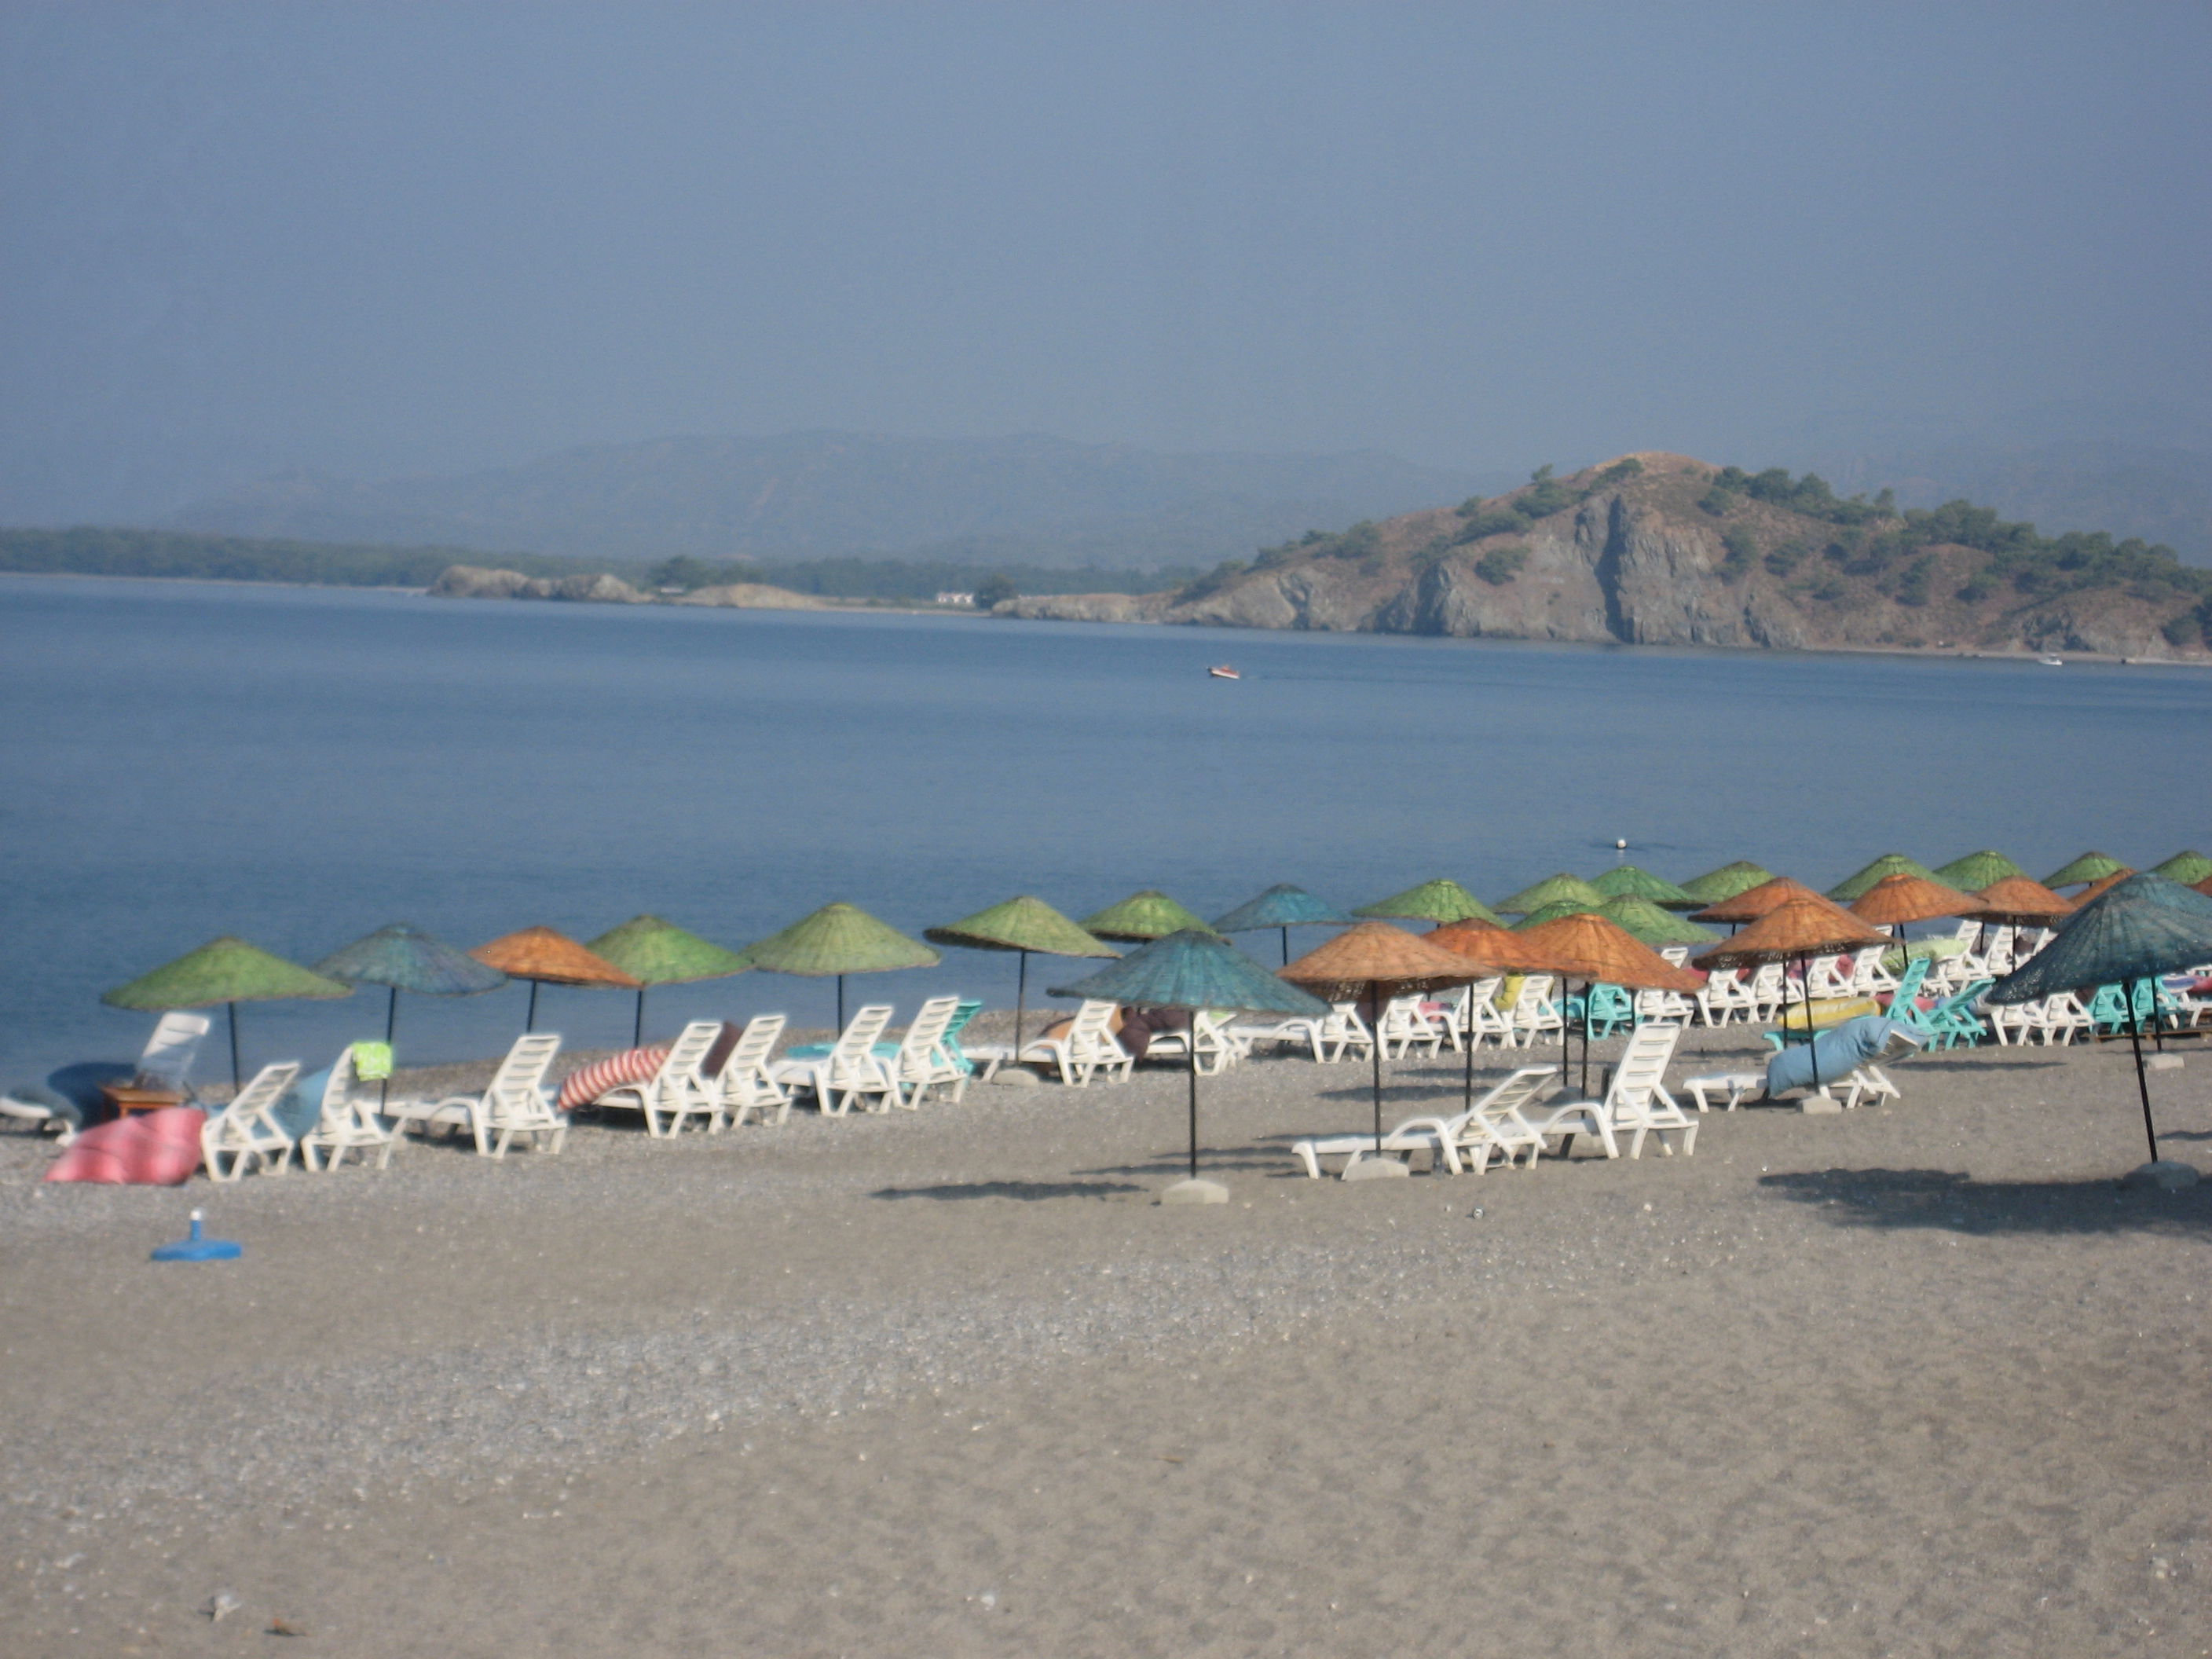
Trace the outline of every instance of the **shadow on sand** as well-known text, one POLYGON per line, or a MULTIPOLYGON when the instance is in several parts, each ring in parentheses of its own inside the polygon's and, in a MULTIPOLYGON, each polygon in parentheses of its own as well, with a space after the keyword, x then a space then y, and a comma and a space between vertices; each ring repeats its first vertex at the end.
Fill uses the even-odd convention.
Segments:
POLYGON ((1064 1198, 1107 1198, 1121 1194, 1146 1193, 1147 1188, 1126 1182, 1073 1181, 1052 1182, 1005 1181, 948 1184, 907 1188, 888 1188, 876 1190, 868 1195, 878 1200, 926 1199, 944 1201, 998 1198, 1030 1202, 1064 1198))
POLYGON ((2089 1181, 1978 1181, 1960 1171, 1875 1169, 1769 1175, 1759 1179, 1759 1187, 1791 1201, 1818 1206, 1838 1226, 1898 1230, 1924 1229, 1978 1234, 2083 1234, 2145 1231, 2185 1233, 2212 1230, 2212 1182, 2179 1194, 2123 1187, 2117 1178, 2089 1181))

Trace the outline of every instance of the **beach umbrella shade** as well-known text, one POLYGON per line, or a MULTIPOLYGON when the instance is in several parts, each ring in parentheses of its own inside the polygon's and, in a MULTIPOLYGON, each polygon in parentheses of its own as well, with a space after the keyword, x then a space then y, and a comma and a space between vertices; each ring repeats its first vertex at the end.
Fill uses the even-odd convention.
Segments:
POLYGON ((1939 882, 1907 872, 1883 877, 1848 907, 1854 915, 1875 926, 1898 927, 1905 924, 1940 917, 1966 917, 1977 908, 1978 898, 1939 882))
MULTIPOLYGON (((1425 941, 1464 958, 1470 964, 1466 978, 1471 993, 1476 981, 1498 975, 1550 971, 1542 953, 1527 947, 1522 933, 1470 917, 1464 921, 1442 926, 1422 936, 1425 941)), ((1472 1109, 1474 1041, 1471 1032, 1464 1049, 1464 1109, 1472 1109)))
POLYGON ((1434 943, 1434 936, 1418 937, 1381 920, 1362 921, 1279 970, 1281 977, 1332 1000, 1364 988, 1369 1006, 1372 1100, 1377 1156, 1382 1152, 1380 1006, 1384 994, 1408 994, 1469 982, 1468 958, 1434 943))
POLYGON ((1700 902, 1692 897, 1680 886, 1635 866, 1622 863, 1590 879, 1589 884, 1608 900, 1622 896, 1638 896, 1657 906, 1686 910, 1698 908, 1700 902))
POLYGON ((952 924, 926 929, 924 938, 937 945, 1018 953, 1017 1017, 1013 1052, 1017 1057, 1022 1053, 1028 954, 1036 953, 1064 957, 1114 958, 1117 954, 1112 948, 1042 901, 1030 896, 1018 896, 952 924))
POLYGON ((1563 901, 1572 900, 1594 911, 1601 906, 1607 895, 1581 878, 1563 872, 1553 874, 1499 902, 1494 908, 1503 915, 1528 914, 1563 901))
POLYGON ((2193 850, 2178 854, 2154 867, 2152 872, 2183 885, 2191 885, 2212 877, 2212 859, 2193 850))
POLYGON ((2011 1004, 2115 982, 2124 987, 2145 1130, 2153 1164, 2160 1160, 2134 1000, 2138 982, 2212 960, 2212 898, 2153 873, 2131 876, 2081 907, 2062 925, 2056 938, 2022 966, 1996 981, 1986 995, 1991 1003, 2011 1004))
POLYGON ((2116 874, 2133 873, 2128 867, 2109 855, 2093 850, 2081 854, 2045 879, 2042 884, 2050 889, 2094 883, 2116 874))
POLYGON ((1597 913, 1611 920, 1642 943, 1655 947, 1674 944, 1701 945, 1718 938, 1713 932, 1639 895, 1626 893, 1609 899, 1597 913))
POLYGON ((2077 903, 2051 890, 2049 886, 2025 878, 2006 878, 1976 894, 1977 908, 1961 914, 1968 919, 2001 925, 2050 925, 2075 912, 2077 903))
MULTIPOLYGON (((421 994, 453 996, 481 994, 507 983, 507 975, 420 929, 404 924, 391 924, 344 946, 316 964, 316 973, 354 985, 375 984, 388 988, 386 1045, 396 1038, 397 997, 402 990, 421 994)), ((386 1097, 389 1077, 380 1080, 380 1103, 386 1097)))
POLYGON ((1086 978, 1048 991, 1050 995, 1109 1000, 1122 1006, 1185 1009, 1194 1013, 1194 1024, 1188 1060, 1188 1181, 1198 1181, 1198 1092, 1194 1015, 1202 1009, 1279 1013, 1290 1017, 1327 1018, 1328 1006, 1273 975, 1209 931, 1184 930, 1155 940, 1086 978))
POLYGON ((695 982, 733 975, 744 971, 752 965, 743 955, 729 951, 659 917, 641 914, 590 941, 586 948, 638 981, 634 1030, 634 1046, 642 1046, 642 1022, 647 990, 654 985, 695 982))
POLYGON ((939 952, 908 937, 849 903, 833 902, 760 943, 745 947, 741 954, 756 967, 768 971, 815 977, 836 976, 838 1030, 844 1028, 844 981, 846 975, 936 966, 942 959, 939 952))
POLYGON ((276 957, 234 936, 222 936, 125 985, 105 993, 100 1000, 110 1006, 155 1012, 225 1004, 228 1011, 234 1090, 241 1085, 236 1006, 240 1002, 286 1000, 337 1000, 352 994, 354 987, 276 957))
MULTIPOLYGON (((1842 908, 1805 889, 1754 921, 1740 933, 1709 946, 1692 957, 1692 965, 1707 971, 1796 960, 1804 965, 1814 957, 1889 943, 1887 936, 1842 908)), ((1808 1039, 1813 1036, 1810 1001, 1808 992, 1806 1027, 1808 1039)), ((1785 1042, 1789 1027, 1785 1018, 1784 1026, 1785 1042)), ((1820 1086, 1816 1072, 1814 1087, 1820 1086)))
POLYGON ((1934 878, 1965 891, 1977 891, 2008 877, 2026 875, 2024 871, 2013 861, 1995 851, 1984 849, 1968 854, 1932 871, 1934 878))
POLYGON ((1711 906, 1774 878, 1773 872, 1747 860, 1737 860, 1680 884, 1683 892, 1699 905, 1711 906))
MULTIPOLYGON (((1547 921, 1522 933, 1522 945, 1540 955, 1569 982, 1579 978, 1584 985, 1583 1036, 1583 1083, 1587 1095, 1589 1035, 1589 987, 1601 982, 1632 989, 1657 989, 1693 994, 1704 988, 1704 976, 1671 964, 1610 919, 1596 913, 1581 912, 1547 921)), ((1565 1080, 1568 1048, 1562 1036, 1562 1083, 1565 1080)))
POLYGON ((1595 903, 1574 897, 1565 897, 1553 901, 1524 915, 1522 919, 1510 925, 1516 931, 1525 931, 1567 916, 1580 914, 1595 914, 1602 908, 1602 902, 1595 903))
POLYGON ((1414 921, 1429 921, 1443 926, 1473 919, 1502 927, 1503 919, 1456 881, 1442 878, 1431 880, 1390 897, 1355 908, 1352 915, 1361 919, 1414 921))
POLYGON ((1211 926, 1216 933, 1225 934, 1269 928, 1280 930, 1283 963, 1288 964, 1288 931, 1292 926, 1349 926, 1352 920, 1302 889, 1280 883, 1216 920, 1211 926))
POLYGON ((1215 931, 1196 915, 1158 890, 1144 890, 1081 921, 1080 927, 1099 939, 1140 944, 1185 930, 1212 935, 1215 931))
POLYGON ((1902 854, 1890 853, 1879 857, 1827 891, 1826 896, 1839 903, 1850 904, 1880 882, 1894 875, 1907 875, 1931 881, 1936 880, 1935 872, 1902 854))
POLYGON ((540 985, 548 983, 584 988, 637 989, 641 982, 626 971, 550 927, 534 926, 495 939, 467 953, 512 978, 527 981, 531 986, 525 1030, 533 1030, 540 985))
POLYGON ((1807 886, 1788 877, 1774 877, 1693 914, 1692 919, 1702 923, 1720 922, 1736 924, 1756 921, 1784 904, 1805 899, 1840 916, 1850 917, 1851 913, 1807 886))

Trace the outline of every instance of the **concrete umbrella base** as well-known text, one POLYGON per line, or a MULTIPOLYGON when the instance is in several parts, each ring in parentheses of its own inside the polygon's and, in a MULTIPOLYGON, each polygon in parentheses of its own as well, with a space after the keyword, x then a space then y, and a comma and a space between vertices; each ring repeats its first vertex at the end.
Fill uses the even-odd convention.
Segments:
POLYGON ((1221 1183, 1202 1178, 1188 1178, 1171 1184, 1161 1192, 1158 1201, 1163 1205, 1187 1205, 1225 1204, 1229 1198, 1228 1189, 1221 1183))
POLYGON ((2124 1178, 2123 1184, 2131 1188, 2149 1188, 2170 1192, 2186 1190, 2197 1185, 2201 1178, 2199 1172, 2191 1165, 2176 1161, 2161 1159, 2136 1167, 2124 1178))
POLYGON ((1353 1182, 1408 1177, 1411 1172, 1408 1164, 1402 1160, 1370 1155, 1357 1158, 1347 1164, 1340 1178, 1345 1182, 1353 1182))

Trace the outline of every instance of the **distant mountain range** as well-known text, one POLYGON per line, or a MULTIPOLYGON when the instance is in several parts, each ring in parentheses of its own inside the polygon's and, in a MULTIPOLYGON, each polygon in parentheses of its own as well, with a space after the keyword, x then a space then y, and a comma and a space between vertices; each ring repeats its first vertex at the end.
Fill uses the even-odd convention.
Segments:
POLYGON ((579 449, 510 468, 366 483, 295 471, 197 501, 168 521, 173 529, 321 542, 460 545, 618 561, 656 560, 679 554, 714 560, 888 556, 969 562, 1119 568, 1204 565, 1315 529, 1331 531, 1510 483, 1510 476, 1431 468, 1375 452, 1306 455, 1181 454, 1036 436, 947 441, 812 432, 767 438, 682 437, 579 449))

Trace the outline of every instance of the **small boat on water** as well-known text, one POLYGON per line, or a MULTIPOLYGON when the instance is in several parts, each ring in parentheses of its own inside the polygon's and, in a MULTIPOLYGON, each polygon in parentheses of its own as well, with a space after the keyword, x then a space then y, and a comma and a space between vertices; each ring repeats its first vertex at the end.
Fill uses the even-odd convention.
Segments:
POLYGON ((2045 655, 2037 659, 2041 666, 2062 667, 2065 665, 2063 659, 2054 655, 2045 655))
POLYGON ((1233 667, 1226 665, 1216 665, 1208 668, 1208 673, 1211 678, 1230 680, 1241 680, 1241 673, 1233 667))

